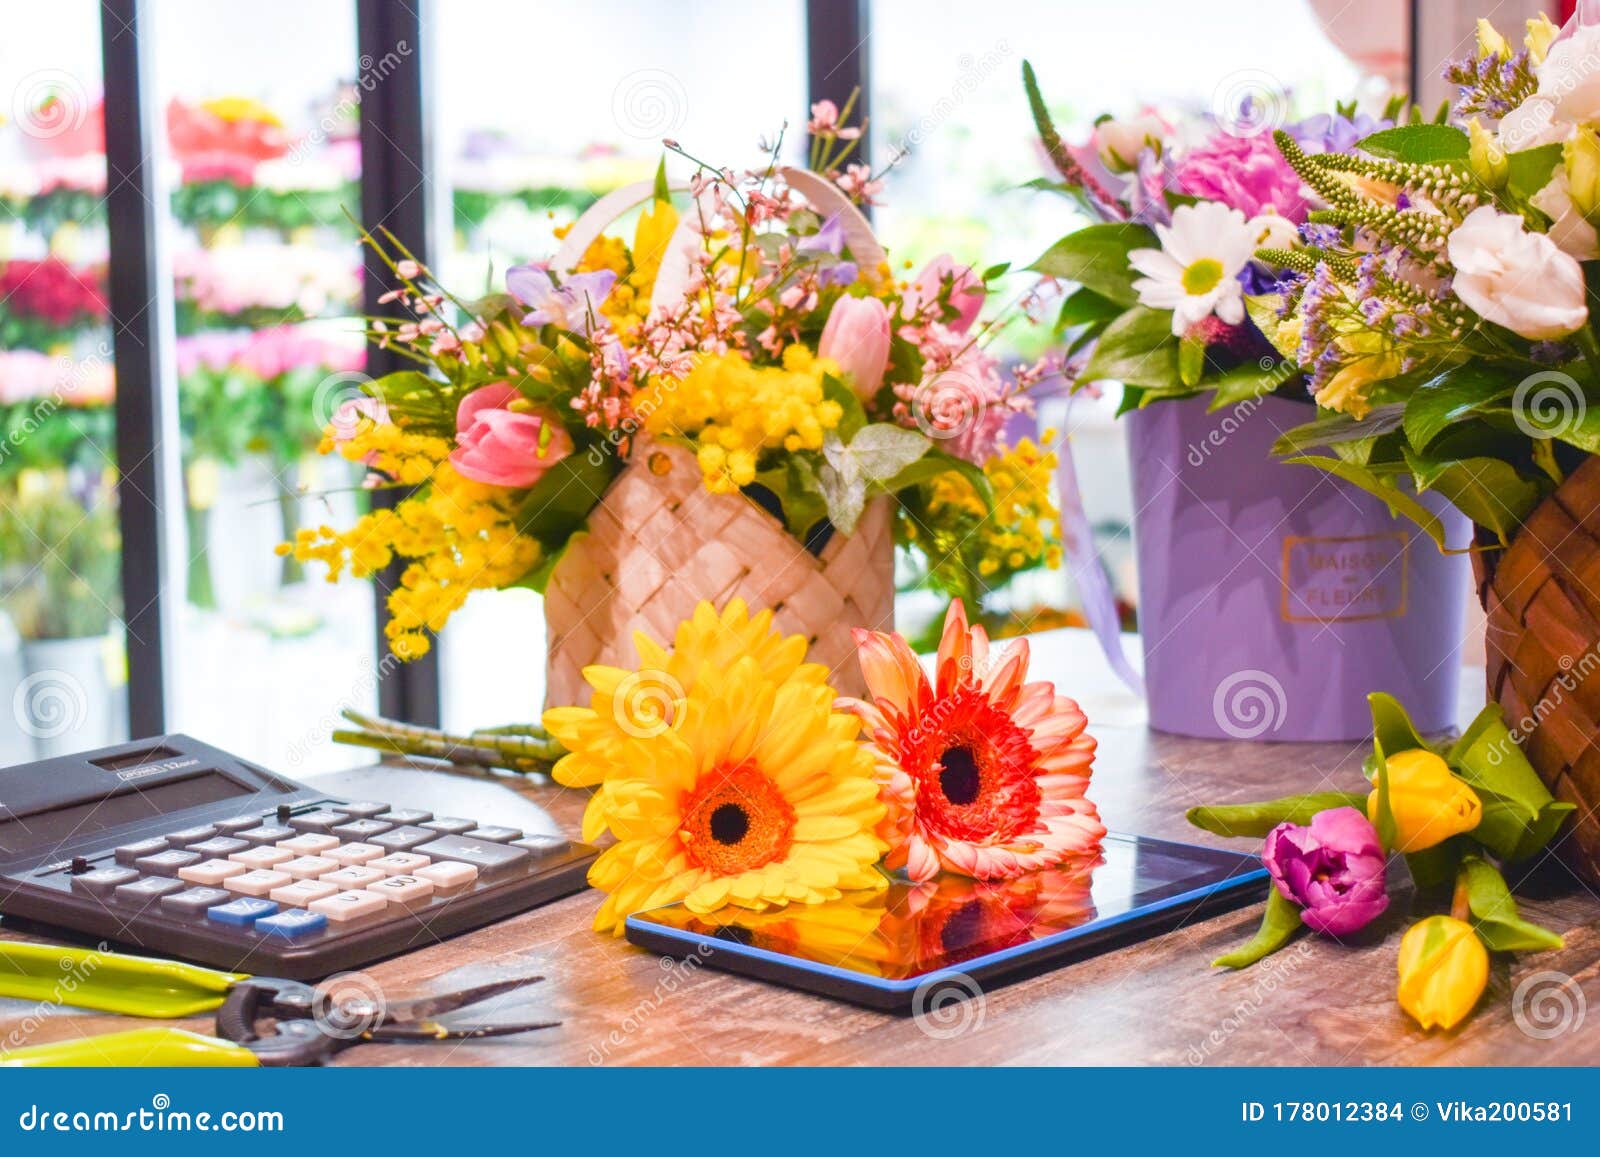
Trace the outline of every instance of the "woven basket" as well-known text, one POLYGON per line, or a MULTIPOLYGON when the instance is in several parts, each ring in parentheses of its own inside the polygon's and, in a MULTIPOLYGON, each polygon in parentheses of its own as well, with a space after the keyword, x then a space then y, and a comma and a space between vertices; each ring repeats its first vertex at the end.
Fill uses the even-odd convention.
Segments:
POLYGON ((1528 518, 1507 549, 1486 551, 1474 556, 1479 593, 1487 615, 1487 680, 1489 697, 1500 704, 1525 753, 1554 796, 1577 806, 1571 827, 1556 837, 1560 857, 1584 879, 1600 885, 1600 706, 1600 458, 1590 457, 1528 518))
POLYGON ((741 596, 753 611, 772 608, 777 629, 809 640, 808 660, 831 667, 830 683, 840 694, 859 695, 864 691, 850 628, 893 629, 893 511, 890 499, 870 503, 852 536, 834 534, 817 556, 801 545, 774 516, 743 495, 707 492, 693 454, 676 445, 641 442, 590 516, 587 531, 573 538, 551 575, 544 598, 548 643, 546 706, 588 704, 591 691, 581 674, 592 663, 632 669, 638 661, 632 633, 638 630, 669 646, 677 626, 705 599, 720 607, 729 599, 741 596))

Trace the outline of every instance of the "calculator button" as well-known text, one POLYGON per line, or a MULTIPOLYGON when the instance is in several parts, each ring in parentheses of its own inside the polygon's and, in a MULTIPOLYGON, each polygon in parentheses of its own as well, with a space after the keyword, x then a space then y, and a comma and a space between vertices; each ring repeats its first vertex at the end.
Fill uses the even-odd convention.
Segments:
POLYGON ((419 825, 431 821, 434 817, 432 812, 414 809, 397 809, 388 810, 382 817, 386 821, 396 826, 419 825))
POLYGON ((185 890, 185 884, 177 880, 160 877, 151 877, 122 885, 115 889, 114 898, 116 902, 142 909, 154 901, 173 893, 185 890))
POLYGON ((372 894, 380 896, 388 902, 408 906, 421 903, 429 899, 434 894, 435 886, 431 881, 408 875, 397 875, 388 877, 370 886, 367 891, 372 894))
POLYGON ((240 898, 208 909, 207 914, 208 919, 231 926, 250 927, 260 918, 274 914, 280 909, 277 904, 268 900, 252 898, 240 898))
POLYGON ((434 884, 441 892, 468 886, 478 878, 478 869, 472 865, 456 862, 439 862, 417 869, 415 875, 434 884))
POLYGON ((246 840, 253 845, 266 846, 274 845, 281 840, 291 838, 297 834, 294 830, 278 825, 264 825, 239 832, 238 838, 246 840))
POLYGON ((148 875, 175 877, 182 868, 202 862, 206 857, 190 851, 175 849, 140 858, 135 863, 135 867, 141 872, 148 875))
POLYGON ((214 825, 206 824, 170 833, 166 836, 168 843, 175 847, 179 847, 202 842, 216 836, 217 830, 214 825))
POLYGON ((275 889, 291 883, 293 878, 283 872, 264 869, 258 869, 225 879, 223 886, 228 891, 251 897, 264 897, 275 889))
POLYGON ((347 822, 347 817, 335 811, 327 810, 317 810, 296 816, 291 816, 287 821, 288 826, 301 833, 329 833, 334 827, 347 822))
POLYGON ((375 868, 356 866, 350 866, 318 878, 323 882, 337 885, 343 890, 360 890, 387 877, 385 872, 375 868))
POLYGON ((328 921, 325 915, 304 911, 286 911, 262 918, 255 923, 256 932, 284 939, 296 939, 313 934, 326 928, 328 921))
POLYGON ((420 825, 434 831, 445 834, 460 835, 475 829, 478 825, 475 820, 445 817, 426 822, 420 825))
POLYGON ((168 849, 169 845, 164 838, 154 838, 116 848, 115 857, 117 864, 130 865, 141 858, 159 853, 168 849))
POLYGON ((359 801, 342 804, 330 805, 330 810, 340 813, 345 816, 355 819, 369 819, 382 815, 389 810, 389 805, 385 803, 369 801, 359 801))
POLYGON ((383 898, 364 891, 346 891, 311 903, 309 911, 325 916, 330 920, 337 922, 351 921, 367 916, 384 913, 388 905, 383 898))
POLYGON ((211 860, 179 869, 177 878, 192 884, 214 887, 221 884, 230 877, 241 875, 250 870, 243 864, 226 860, 211 860))
POLYGON ((304 856, 278 864, 275 869, 281 871, 298 880, 314 879, 337 870, 341 866, 333 860, 315 856, 304 856))
POLYGON ((233 861, 244 865, 249 869, 269 868, 296 858, 296 854, 292 850, 276 847, 256 847, 231 854, 228 858, 233 861))
POLYGON ((499 843, 509 843, 523 837, 522 830, 507 827, 490 825, 478 827, 465 834, 465 838, 489 841, 499 843))
POLYGON ((216 821, 214 825, 221 834, 231 835, 260 826, 262 821, 260 816, 240 816, 216 821))
POLYGON ((203 914, 210 908, 233 899, 231 894, 219 888, 211 887, 194 887, 185 891, 162 897, 160 904, 162 910, 167 913, 180 916, 198 916, 203 914))
POLYGON ((513 841, 511 846, 527 849, 536 857, 545 856, 569 846, 568 842, 564 837, 547 835, 536 835, 513 841))
POLYGON ((220 836, 212 839, 188 846, 187 850, 207 858, 216 859, 223 859, 236 852, 244 851, 251 847, 250 843, 240 839, 220 836))
POLYGON ((471 839, 461 836, 443 836, 415 849, 418 854, 426 855, 435 861, 444 860, 469 864, 488 874, 509 868, 529 858, 529 850, 489 841, 471 839))
POLYGON ((281 841, 276 845, 280 849, 291 852, 298 856, 305 855, 315 855, 330 848, 337 847, 341 841, 336 836, 325 834, 309 833, 281 841))
POLYGON ((402 826, 391 831, 369 838, 366 842, 382 848, 387 852, 410 851, 420 845, 439 838, 439 833, 416 826, 402 826))
POLYGON ((359 819, 334 827, 332 834, 346 840, 362 840, 393 829, 395 825, 386 821, 373 819, 359 819))
POLYGON ((385 849, 370 844, 356 843, 329 849, 321 854, 322 858, 333 860, 343 866, 359 866, 385 855, 385 849))
POLYGON ((73 889, 104 895, 125 884, 137 881, 141 874, 131 868, 119 867, 109 867, 72 876, 71 881, 73 889))
POLYGON ((307 908, 312 902, 337 894, 340 890, 338 886, 317 880, 302 879, 275 889, 269 894, 271 899, 287 907, 307 908))
POLYGON ((418 869, 428 866, 431 862, 428 857, 406 852, 397 852, 369 862, 366 867, 382 871, 385 875, 392 876, 413 874, 418 869))

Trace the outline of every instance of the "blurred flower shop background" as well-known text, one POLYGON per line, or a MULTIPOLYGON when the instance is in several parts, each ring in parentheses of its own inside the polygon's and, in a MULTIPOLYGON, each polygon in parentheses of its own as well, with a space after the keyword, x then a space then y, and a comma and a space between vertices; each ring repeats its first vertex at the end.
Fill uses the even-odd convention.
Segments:
MULTIPOLYGON (((1443 14, 1420 34, 1405 0, 1130 0, 1126 3, 918 0, 649 3, 644 0, 451 0, 449 23, 424 3, 418 38, 366 53, 359 20, 377 5, 286 0, 266 8, 227 0, 160 0, 142 37, 160 243, 159 293, 139 322, 161 347, 159 391, 178 443, 167 447, 164 723, 292 774, 348 763, 357 756, 327 742, 329 711, 378 708, 383 680, 378 605, 369 584, 335 583, 271 549, 298 526, 350 523, 367 502, 354 464, 315 454, 322 428, 364 382, 363 306, 361 111, 411 53, 425 54, 427 151, 394 196, 426 199, 434 269, 468 295, 494 287, 509 266, 551 254, 565 226, 607 190, 652 176, 666 137, 720 163, 743 165, 788 121, 787 160, 804 163, 810 103, 860 85, 867 126, 863 149, 883 183, 872 221, 896 262, 918 267, 939 254, 1025 266, 1075 224, 1061 199, 1039 196, 1019 182, 1045 170, 1017 74, 1025 53, 1047 78, 1055 122, 1081 140, 1102 109, 1120 118, 1203 115, 1252 106, 1277 121, 1408 86, 1413 34, 1440 38, 1439 60, 1465 31, 1443 14)), ((109 240, 102 7, 89 0, 11 12, 0 58, 0 694, 29 725, 0 731, 0 761, 106 744, 128 733, 129 627, 147 608, 123 606, 123 570, 154 567, 151 543, 122 545, 116 504, 117 370, 108 295, 109 240)), ((458 730, 531 715, 541 701, 546 628, 536 593, 479 591, 439 639, 437 719, 458 730)), ((1070 432, 1086 509, 1127 628, 1136 626, 1128 460, 1113 398, 1046 393, 1028 433, 1070 432)), ((1032 569, 985 595, 982 611, 1004 630, 1081 625, 1078 596, 1065 569, 1032 569)), ((1007 328, 1000 348, 1018 363, 1048 351, 1051 326, 1022 323, 1007 328)), ((941 620, 945 602, 925 590, 900 594, 901 630, 941 620)))

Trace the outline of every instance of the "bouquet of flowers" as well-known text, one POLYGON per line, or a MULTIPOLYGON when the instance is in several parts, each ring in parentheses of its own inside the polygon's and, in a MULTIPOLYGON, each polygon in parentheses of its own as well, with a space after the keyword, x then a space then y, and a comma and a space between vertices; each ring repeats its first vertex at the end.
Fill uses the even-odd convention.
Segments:
MULTIPOLYGON (((1247 300, 1273 290, 1280 274, 1258 251, 1291 249, 1298 244, 1298 229, 1318 203, 1267 133, 1256 123, 1175 124, 1152 110, 1124 119, 1100 118, 1085 145, 1064 142, 1050 117, 1031 65, 1024 63, 1024 83, 1041 143, 1060 180, 1037 180, 1033 186, 1065 194, 1098 223, 1079 228, 1053 245, 1030 268, 1078 286, 1062 303, 1057 326, 1069 334, 1077 382, 1116 380, 1124 385, 1122 412, 1163 399, 1211 394, 1215 409, 1272 392, 1297 393, 1298 364, 1278 350, 1247 314, 1247 300)), ((1402 107, 1397 100, 1378 119, 1349 110, 1308 118, 1282 130, 1310 154, 1341 156, 1359 139, 1390 126, 1402 107)))
POLYGON ((1389 909, 1387 866, 1389 854, 1401 854, 1424 902, 1437 890, 1453 888, 1448 914, 1426 915, 1402 937, 1398 955, 1399 1003, 1423 1028, 1451 1029, 1472 1011, 1487 984, 1490 952, 1532 952, 1562 947, 1562 937, 1522 918, 1498 864, 1524 865, 1544 850, 1575 806, 1554 800, 1516 744, 1498 707, 1490 704, 1454 742, 1430 744, 1419 735, 1401 705, 1386 694, 1371 695, 1374 747, 1364 766, 1370 787, 1358 792, 1331 791, 1252 804, 1196 807, 1188 813, 1192 824, 1219 835, 1266 837, 1262 857, 1273 881, 1259 932, 1249 943, 1215 961, 1218 966, 1241 969, 1278 950, 1304 929, 1341 942, 1364 931, 1389 909))
MULTIPOLYGON (((328 565, 330 576, 371 574, 399 558, 407 564, 390 601, 389 641, 397 656, 415 657, 473 590, 525 584, 541 591, 564 566, 567 596, 598 604, 611 583, 642 608, 679 573, 711 589, 678 609, 657 609, 657 623, 678 621, 699 598, 745 590, 805 617, 808 632, 837 631, 847 651, 852 585, 881 572, 883 604, 890 600, 889 506, 898 540, 921 554, 931 578, 960 593, 970 567, 981 573, 1054 563, 1056 511, 1041 480, 1039 448, 999 442, 1007 417, 1029 405, 1024 391, 1044 370, 1030 366, 1008 381, 982 343, 990 327, 976 324, 990 278, 941 258, 908 282, 894 278, 865 220, 838 186, 816 172, 780 167, 775 146, 766 166, 740 174, 697 162, 682 217, 665 177, 608 195, 577 223, 554 260, 509 269, 505 292, 470 304, 453 296, 391 238, 366 238, 399 280, 389 298, 411 311, 406 322, 373 321, 371 338, 419 367, 383 378, 344 407, 325 433, 324 450, 367 465, 371 484, 401 491, 396 508, 375 510, 351 529, 307 528, 279 550, 328 565), (624 563, 600 552, 656 514, 654 536, 624 563), (602 233, 606 222, 643 203, 631 245, 602 233), (975 509, 991 514, 981 559, 960 534, 975 509), (830 588, 806 587, 806 555, 831 566, 830 588), (767 577, 784 589, 764 594, 767 577)), ((812 128, 830 142, 817 167, 835 170, 852 137, 836 121, 812 128)), ((851 166, 840 177, 854 197, 871 196, 877 183, 851 166)), ((621 649, 633 621, 618 621, 594 646, 621 649)))
POLYGON ((103 268, 76 269, 58 258, 50 257, 39 260, 11 260, 0 271, 0 299, 6 303, 6 312, 0 319, 0 348, 47 349, 62 342, 81 329, 103 323, 107 315, 103 268))
POLYGON ((1414 495, 1435 490, 1477 524, 1474 560, 1488 617, 1489 686, 1541 776, 1560 797, 1581 806, 1563 853, 1579 873, 1600 881, 1600 824, 1591 818, 1600 793, 1596 719, 1581 685, 1594 666, 1600 616, 1591 575, 1600 555, 1591 521, 1600 493, 1600 349, 1590 312, 1591 281, 1600 267, 1600 100, 1595 95, 1592 60, 1600 48, 1600 5, 1585 3, 1563 29, 1542 18, 1529 21, 1519 45, 1481 21, 1475 53, 1445 70, 1459 88, 1454 124, 1398 126, 1360 140, 1357 153, 1311 155, 1287 134, 1277 134, 1284 158, 1328 206, 1309 215, 1300 249, 1259 252, 1287 272, 1277 291, 1249 303, 1264 332, 1305 371, 1323 414, 1280 440, 1279 451, 1291 461, 1326 470, 1376 495, 1445 544, 1441 522, 1414 495))

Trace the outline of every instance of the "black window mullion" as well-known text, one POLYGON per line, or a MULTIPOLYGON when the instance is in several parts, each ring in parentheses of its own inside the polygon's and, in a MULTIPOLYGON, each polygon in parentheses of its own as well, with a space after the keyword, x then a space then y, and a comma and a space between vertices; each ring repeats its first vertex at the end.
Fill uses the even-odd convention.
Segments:
MULTIPOLYGON (((853 92, 860 90, 851 121, 865 123, 870 107, 870 0, 807 0, 806 17, 809 100, 814 103, 827 99, 842 108, 853 92)), ((871 165, 870 139, 864 135, 852 160, 871 165)))
MULTIPOLYGON (((357 0, 358 85, 360 94, 361 216, 366 228, 386 228, 425 264, 431 261, 428 206, 432 175, 428 159, 422 7, 425 0, 357 0)), ((389 655, 381 626, 387 622, 387 594, 397 586, 403 566, 397 562, 374 579, 378 630, 379 709, 386 716, 425 726, 437 726, 440 719, 440 671, 437 648, 421 659, 398 665, 389 655)), ((364 263, 363 308, 368 316, 393 312, 377 299, 393 287, 387 270, 367 253, 364 263)), ((367 371, 373 378, 412 366, 394 352, 368 346, 367 371)), ((392 491, 374 493, 374 505, 394 504, 392 491)))
POLYGON ((161 734, 166 730, 168 671, 165 661, 170 630, 166 512, 176 492, 172 486, 178 450, 175 415, 165 405, 162 333, 172 331, 164 322, 158 172, 154 159, 156 101, 151 98, 148 36, 140 37, 146 7, 142 0, 103 0, 101 9, 109 246, 109 304, 116 378, 117 491, 122 542, 121 575, 128 664, 129 733, 136 738, 161 734))

